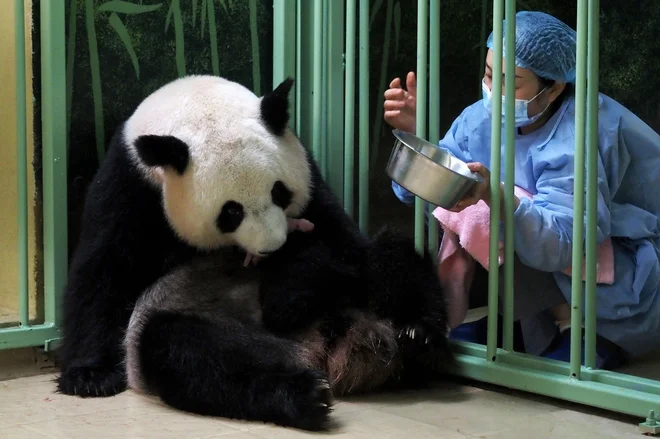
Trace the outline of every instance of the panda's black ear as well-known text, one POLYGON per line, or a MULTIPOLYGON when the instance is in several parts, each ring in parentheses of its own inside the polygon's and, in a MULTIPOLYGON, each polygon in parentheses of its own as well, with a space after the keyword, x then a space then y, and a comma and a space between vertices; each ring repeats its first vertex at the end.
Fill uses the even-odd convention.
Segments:
POLYGON ((289 77, 271 92, 264 95, 261 101, 261 106, 260 110, 262 119, 269 130, 274 134, 279 136, 283 134, 289 121, 289 94, 294 82, 293 78, 289 77))
POLYGON ((174 136, 144 135, 138 137, 135 142, 135 147, 141 160, 148 166, 168 166, 173 168, 180 176, 184 173, 188 164, 189 158, 189 148, 187 144, 174 136))

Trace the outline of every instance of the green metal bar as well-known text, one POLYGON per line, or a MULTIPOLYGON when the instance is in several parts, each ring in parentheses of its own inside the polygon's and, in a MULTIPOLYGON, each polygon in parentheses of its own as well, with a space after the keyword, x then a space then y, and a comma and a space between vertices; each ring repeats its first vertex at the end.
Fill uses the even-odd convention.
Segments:
POLYGON ((585 146, 586 81, 587 31, 588 17, 587 0, 578 0, 577 5, 577 67, 576 71, 575 138, 574 185, 574 208, 572 262, 572 284, 571 311, 570 372, 572 376, 579 379, 581 370, 582 308, 583 293, 582 288, 582 267, 583 257, 584 221, 585 146))
POLYGON ((335 1, 329 0, 327 12, 328 19, 327 36, 327 48, 326 52, 328 61, 327 78, 325 85, 327 100, 327 124, 330 128, 326 129, 327 167, 328 183, 341 201, 343 201, 344 157, 343 143, 344 139, 344 94, 336 92, 345 88, 343 63, 345 30, 344 32, 345 12, 345 3, 341 1, 335 1))
POLYGON ((46 324, 36 325, 25 327, 3 328, 0 333, 0 351, 10 349, 16 349, 44 345, 45 341, 51 339, 56 339, 60 337, 57 327, 51 323, 46 324))
POLYGON ((44 260, 45 322, 57 325, 59 320, 59 298, 65 286, 67 271, 67 189, 66 98, 65 3, 61 1, 41 3, 41 60, 42 70, 41 79, 42 101, 43 192, 44 260))
MULTIPOLYGON (((581 381, 589 381, 605 385, 649 393, 655 395, 660 399, 660 382, 653 380, 605 370, 593 369, 586 369, 582 371, 581 381)), ((541 373, 553 374, 565 377, 569 375, 570 369, 569 363, 521 353, 500 351, 497 358, 498 362, 504 363, 524 369, 534 370, 541 373)), ((486 348, 482 345, 473 343, 452 341, 455 353, 471 356, 482 359, 486 348)))
MULTIPOLYGON (((430 5, 429 71, 429 97, 430 101, 429 108, 429 139, 431 143, 438 144, 440 140, 440 64, 441 52, 440 43, 441 7, 440 2, 431 0, 430 5)), ((439 223, 429 214, 428 239, 428 249, 436 264, 438 258, 439 236, 439 223)), ((429 205, 430 210, 435 206, 429 205)))
POLYGON ((497 348, 498 295, 498 283, 499 267, 498 262, 500 209, 501 139, 502 130, 501 119, 502 102, 500 97, 502 93, 502 81, 498 79, 502 77, 503 67, 502 63, 503 51, 503 21, 504 5, 503 0, 495 0, 493 7, 493 32, 494 40, 492 80, 492 98, 491 155, 490 179, 491 191, 489 261, 488 323, 487 336, 487 361, 495 361, 497 348))
POLYGON ((599 0, 588 0, 588 58, 587 111, 588 121, 587 138, 588 142, 587 157, 587 221, 586 252, 585 329, 585 367, 594 368, 596 363, 596 274, 597 250, 597 236, 598 154, 598 102, 599 40, 599 17, 600 7, 599 0))
MULTIPOLYGON (((660 396, 646 392, 584 380, 577 380, 567 376, 537 370, 533 368, 525 368, 518 364, 511 364, 507 361, 498 361, 503 357, 507 358, 509 353, 503 352, 495 363, 483 360, 483 348, 480 356, 456 354, 457 366, 455 373, 468 378, 547 396, 631 415, 645 417, 650 409, 658 410, 660 406, 660 396)), ((475 350, 480 346, 476 345, 475 350)))
POLYGON ((514 265, 513 261, 514 255, 513 226, 514 200, 514 173, 515 117, 515 55, 515 46, 516 24, 516 0, 506 0, 505 11, 506 20, 505 57, 506 62, 505 91, 505 112, 506 116, 505 123, 505 164, 504 201, 504 286, 503 309, 503 350, 513 351, 513 343, 514 289, 513 285, 514 265))
MULTIPOLYGON (((417 33, 417 74, 416 119, 416 135, 424 139, 427 135, 428 74, 427 72, 428 60, 429 0, 418 0, 417 33)), ((424 224, 425 208, 426 203, 421 199, 415 196, 415 244, 418 251, 423 252, 425 244, 425 228, 424 224)))
POLYGON ((312 109, 314 116, 312 120, 313 140, 312 147, 313 155, 321 170, 323 169, 322 162, 322 70, 322 45, 323 29, 322 25, 323 11, 323 1, 316 1, 312 3, 313 13, 313 100, 312 109))
POLYGON ((369 101, 369 0, 360 0, 359 31, 360 50, 359 69, 359 77, 360 99, 362 103, 359 107, 359 202, 358 222, 360 228, 364 233, 368 233, 369 197, 369 105, 367 104, 369 101))
MULTIPOLYGON (((327 140, 328 102, 327 90, 328 84, 328 55, 327 51, 328 43, 328 0, 316 0, 322 4, 322 25, 321 32, 322 36, 321 65, 321 101, 322 113, 317 113, 321 122, 321 172, 326 181, 328 174, 328 144, 327 140)), ((316 80, 317 74, 314 75, 316 80)))
POLYGON ((298 56, 296 61, 298 70, 298 101, 297 103, 299 124, 297 126, 297 132, 303 144, 309 148, 310 155, 318 161, 318 157, 314 153, 314 145, 315 134, 314 129, 315 120, 321 117, 314 109, 314 66, 315 62, 314 53, 314 30, 315 26, 314 17, 314 2, 304 1, 299 0, 297 7, 298 34, 297 38, 299 43, 298 56))
MULTIPOLYGON (((273 0, 273 87, 275 87, 289 76, 296 77, 296 91, 299 89, 297 85, 299 78, 297 75, 296 56, 296 51, 297 47, 296 42, 296 2, 281 0, 273 0)), ((297 114, 297 93, 290 96, 291 114, 297 114)), ((292 117, 289 122, 289 127, 293 130, 297 128, 296 117, 292 117)))
POLYGON ((347 213, 352 216, 354 207, 354 162, 355 108, 355 65, 356 53, 355 49, 356 41, 356 19, 357 7, 356 0, 347 0, 346 9, 346 41, 345 74, 346 81, 344 102, 345 108, 344 149, 344 208, 347 213))
MULTIPOLYGON (((302 9, 301 0, 296 0, 296 19, 295 24, 296 46, 296 85, 295 92, 296 108, 295 117, 296 123, 295 125, 297 134, 302 137, 302 119, 301 121, 302 113, 301 109, 302 97, 302 64, 302 17, 303 13, 302 9)), ((287 3, 291 3, 290 1, 284 0, 280 0, 287 3)))
POLYGON ((16 89, 17 145, 18 210, 17 214, 18 226, 18 296, 19 321, 22 326, 29 326, 29 291, 28 258, 28 167, 26 91, 25 12, 24 0, 15 0, 15 25, 16 89))
POLYGON ((487 38, 486 30, 487 22, 487 16, 488 6, 489 0, 482 0, 481 22, 480 47, 480 71, 478 77, 478 86, 477 90, 478 94, 478 99, 482 99, 482 81, 484 77, 485 73, 485 63, 487 44, 486 38, 487 38))

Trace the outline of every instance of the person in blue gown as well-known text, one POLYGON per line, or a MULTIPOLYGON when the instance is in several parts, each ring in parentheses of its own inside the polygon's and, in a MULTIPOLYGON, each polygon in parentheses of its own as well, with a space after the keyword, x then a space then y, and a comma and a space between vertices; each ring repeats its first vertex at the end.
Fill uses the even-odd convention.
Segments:
MULTIPOLYGON (((514 226, 515 321, 519 324, 526 353, 569 361, 570 327, 584 323, 570 321, 571 278, 561 271, 572 264, 575 139, 576 32, 553 16, 539 12, 520 12, 516 14, 515 73, 515 184, 532 194, 532 199, 515 197, 514 226)), ((599 93, 597 242, 611 238, 614 250, 614 283, 597 285, 597 368, 613 368, 658 348, 660 337, 660 136, 630 111, 608 96, 599 93)), ((484 177, 484 182, 451 210, 457 212, 481 200, 490 204, 491 117, 493 81, 502 81, 503 94, 506 63, 502 78, 493 78, 493 34, 487 41, 488 50, 483 81, 483 99, 466 108, 454 121, 439 146, 469 164, 470 168, 484 177)), ((415 133, 415 74, 409 72, 404 91, 399 78, 394 79, 385 93, 384 118, 392 127, 415 133)), ((485 325, 482 321, 471 325, 463 324, 451 332, 454 338, 485 342, 485 325)), ((415 196, 393 181, 392 190, 402 202, 411 205, 415 196)), ((504 145, 504 99, 502 95, 502 141, 504 145)), ((502 182, 505 178, 504 151, 502 147, 502 182)), ((501 184, 502 211, 504 197, 501 184)))

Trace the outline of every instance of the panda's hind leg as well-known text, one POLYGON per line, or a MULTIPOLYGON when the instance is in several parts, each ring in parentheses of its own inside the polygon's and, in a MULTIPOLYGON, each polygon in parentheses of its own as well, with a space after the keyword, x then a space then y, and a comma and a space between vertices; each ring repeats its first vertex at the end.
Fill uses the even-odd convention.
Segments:
POLYGON ((139 338, 138 354, 142 381, 148 392, 158 395, 165 403, 177 409, 204 415, 210 415, 252 421, 260 421, 309 430, 323 430, 327 428, 332 404, 332 394, 325 372, 306 367, 299 362, 298 344, 294 341, 278 338, 262 331, 256 327, 242 324, 229 318, 220 323, 213 323, 198 317, 163 311, 157 311, 149 317, 139 338))

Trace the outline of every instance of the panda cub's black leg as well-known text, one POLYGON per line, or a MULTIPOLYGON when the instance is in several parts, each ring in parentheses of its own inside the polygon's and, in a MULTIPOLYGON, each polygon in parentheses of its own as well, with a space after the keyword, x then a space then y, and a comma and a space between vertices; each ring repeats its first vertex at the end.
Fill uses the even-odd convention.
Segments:
POLYGON ((210 415, 252 421, 259 421, 308 430, 325 430, 328 426, 332 402, 332 395, 326 373, 304 367, 297 362, 299 346, 296 342, 279 338, 229 318, 214 324, 198 317, 159 311, 150 316, 140 336, 138 353, 140 371, 146 390, 157 395, 167 404, 177 409, 204 415, 210 415))
POLYGON ((447 305, 444 292, 437 276, 437 271, 429 254, 420 255, 410 239, 391 230, 385 229, 375 235, 369 248, 369 297, 370 305, 380 317, 391 319, 399 331, 399 339, 404 351, 429 352, 449 356, 447 305))

